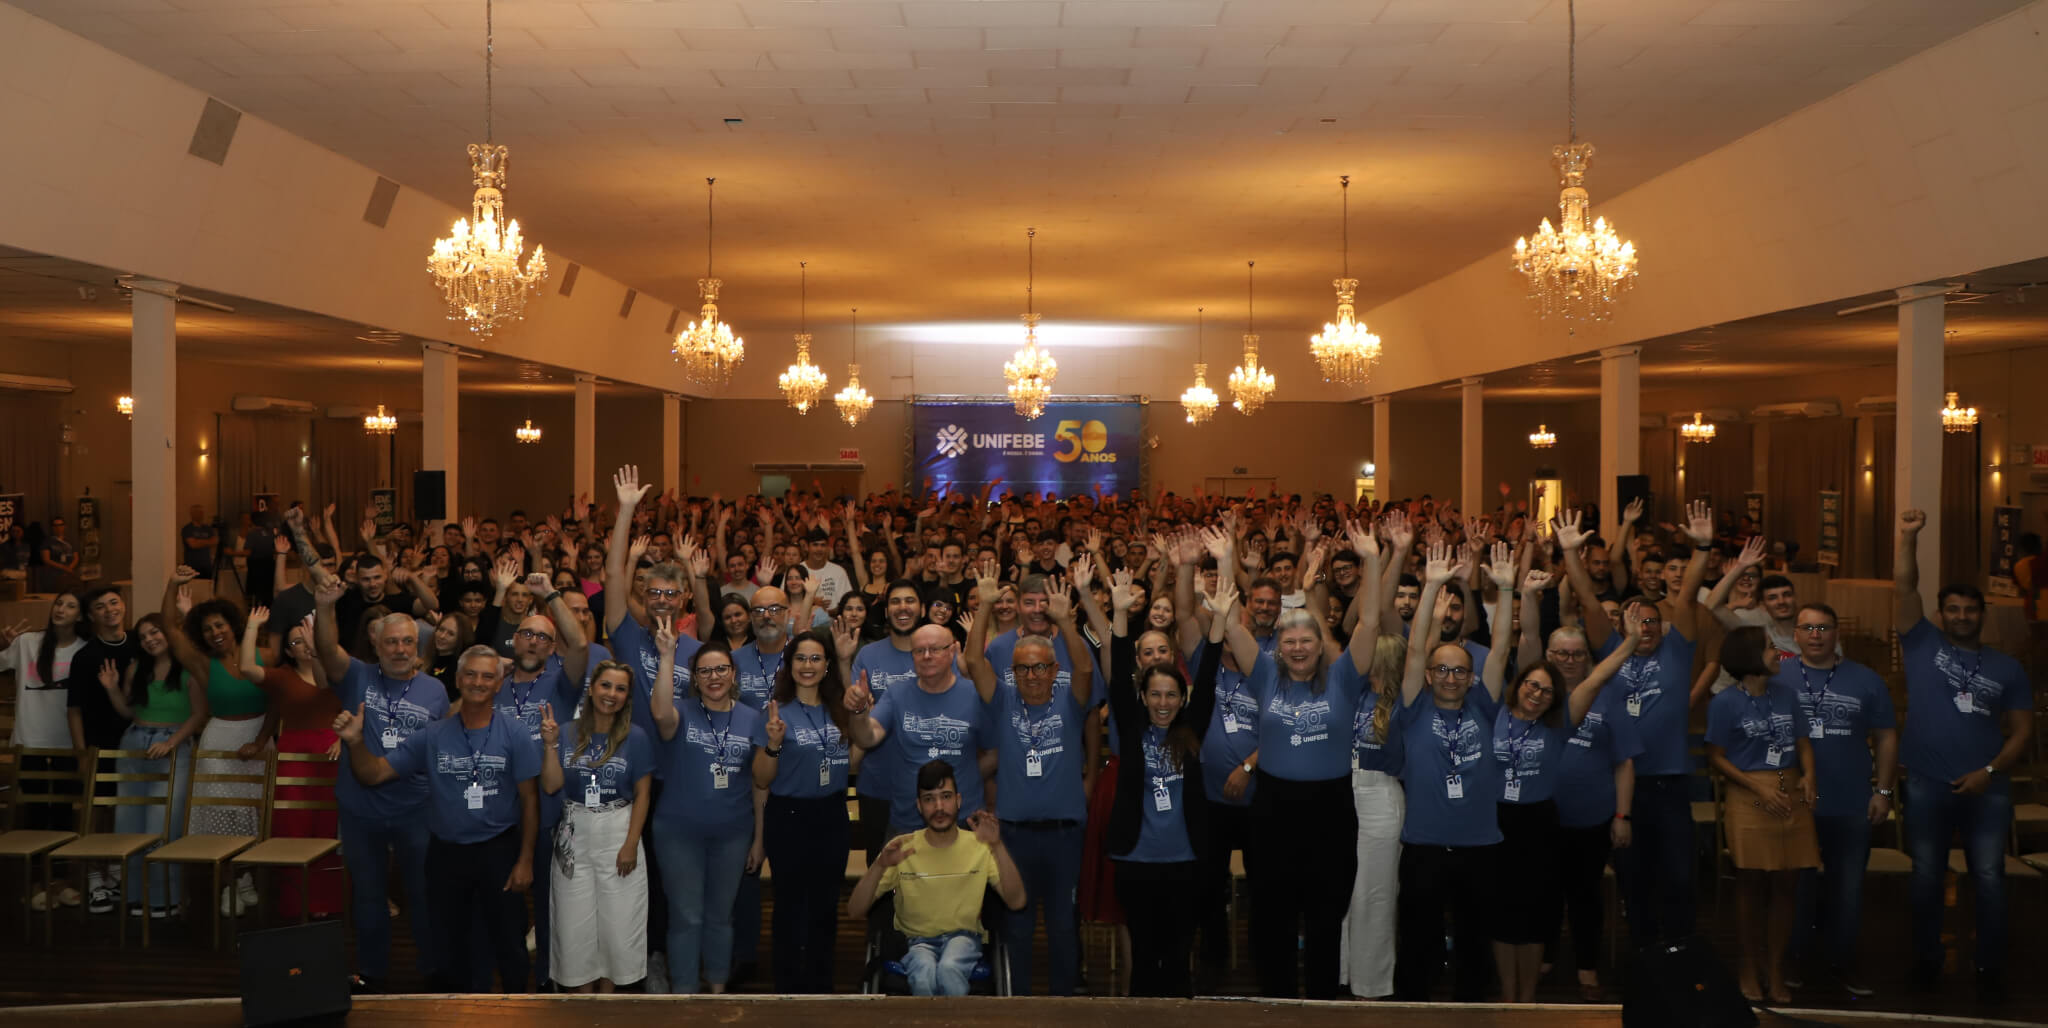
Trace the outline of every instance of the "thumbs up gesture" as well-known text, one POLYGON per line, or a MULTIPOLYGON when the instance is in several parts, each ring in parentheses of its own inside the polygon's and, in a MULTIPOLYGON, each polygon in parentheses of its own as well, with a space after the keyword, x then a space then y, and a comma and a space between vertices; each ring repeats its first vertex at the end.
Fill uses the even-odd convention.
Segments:
POLYGON ((767 718, 765 729, 768 739, 770 749, 778 749, 782 747, 787 733, 787 726, 779 714, 778 704, 771 700, 767 708, 767 718))
POLYGON ((551 750, 557 747, 560 735, 559 726, 553 714, 552 705, 547 703, 542 703, 540 730, 543 743, 551 750))
POLYGON ((363 723, 364 705, 359 703, 353 714, 345 710, 336 715, 333 728, 340 740, 347 745, 360 745, 363 741, 363 723))
POLYGON ((843 705, 848 713, 857 717, 866 714, 872 705, 873 701, 867 672, 863 671, 856 683, 846 689, 843 698, 843 705))

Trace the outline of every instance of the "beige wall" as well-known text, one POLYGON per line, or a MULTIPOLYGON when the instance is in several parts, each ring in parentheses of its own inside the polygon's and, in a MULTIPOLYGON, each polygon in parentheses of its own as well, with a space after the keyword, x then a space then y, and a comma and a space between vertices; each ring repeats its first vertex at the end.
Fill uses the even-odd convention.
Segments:
MULTIPOLYGON (((461 398, 459 445, 465 471, 459 482, 462 512, 502 518, 513 509, 524 509, 534 519, 563 510, 573 488, 573 397, 562 393, 531 397, 496 394, 467 394, 461 398), (513 430, 530 417, 543 432, 541 443, 518 443, 513 430)), ((611 475, 623 464, 638 464, 643 482, 658 482, 662 460, 660 395, 601 395, 596 400, 595 485, 592 502, 609 502, 613 494, 611 475)))

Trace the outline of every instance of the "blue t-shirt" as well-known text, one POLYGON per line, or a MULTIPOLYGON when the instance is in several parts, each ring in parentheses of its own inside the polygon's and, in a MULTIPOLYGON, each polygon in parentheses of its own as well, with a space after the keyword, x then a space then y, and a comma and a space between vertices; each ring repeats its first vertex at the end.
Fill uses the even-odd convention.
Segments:
POLYGON ((1742 771, 1799 769, 1795 740, 1808 734, 1806 718, 1793 687, 1770 682, 1761 696, 1753 696, 1738 685, 1714 696, 1709 705, 1705 741, 1723 748, 1729 761, 1742 771))
POLYGON ((1557 788, 1558 767, 1563 751, 1563 734, 1548 718, 1531 721, 1520 720, 1503 704, 1494 720, 1492 731, 1492 754, 1503 770, 1502 803, 1532 804, 1552 799, 1557 788))
POLYGON ((466 845, 488 841, 521 824, 519 785, 539 775, 540 748, 514 719, 500 715, 494 708, 489 724, 480 729, 466 729, 460 716, 448 717, 406 738, 386 759, 401 778, 423 773, 428 782, 427 826, 432 835, 446 842, 466 845), (472 787, 481 791, 480 805, 473 806, 469 796, 472 787))
POLYGON ((1914 774, 1946 783, 1988 765, 2004 745, 2003 713, 2031 709, 2031 682, 2023 668, 2009 656, 1985 646, 1969 652, 1950 644, 1932 622, 1924 619, 1901 637, 1909 714, 1902 742, 1901 761, 1914 774))
MULTIPOLYGON (((890 771, 890 823, 893 829, 923 824, 916 802, 916 780, 919 767, 933 760, 944 760, 953 767, 960 800, 958 815, 963 820, 984 806, 984 792, 978 764, 979 750, 993 748, 984 720, 981 700, 971 681, 957 675, 945 692, 930 693, 915 683, 889 691, 876 706, 871 715, 888 733, 893 766, 890 771)), ((884 756, 877 752, 869 760, 884 756)))
MULTIPOLYGON (((522 683, 507 679, 501 684, 495 703, 501 714, 525 726, 535 745, 542 745, 541 726, 543 708, 551 708, 557 723, 566 727, 574 715, 582 687, 570 684, 558 657, 551 657, 534 680, 522 683)), ((539 799, 540 824, 544 827, 557 823, 561 813, 561 797, 543 791, 539 799)))
POLYGON ((798 701, 777 707, 786 728, 784 740, 777 762, 777 770, 769 790, 772 795, 793 798, 818 798, 844 794, 849 772, 850 750, 848 741, 822 705, 806 705, 798 701), (824 768, 824 779, 820 778, 820 767, 824 768))
POLYGON ((608 737, 599 735, 580 748, 577 744, 575 725, 564 725, 558 740, 559 759, 564 773, 563 787, 556 796, 557 804, 588 804, 590 784, 596 783, 598 807, 622 800, 631 802, 638 782, 652 774, 655 768, 655 753, 651 737, 637 726, 630 726, 627 740, 607 759, 600 761, 609 742, 608 737))
POLYGON ((1895 710, 1885 683, 1870 668, 1844 659, 1828 670, 1812 669, 1796 658, 1784 660, 1772 683, 1794 689, 1807 725, 1807 737, 1814 752, 1818 796, 1815 811, 1818 816, 1861 817, 1867 813, 1872 786, 1873 763, 1869 739, 1872 731, 1896 728, 1895 710))
POLYGON ((785 660, 785 650, 778 649, 762 654, 754 641, 734 649, 731 655, 737 678, 737 697, 739 701, 755 708, 764 710, 774 691, 776 678, 785 660))
MULTIPOLYGON (((1242 796, 1234 802, 1224 797, 1223 787, 1230 774, 1241 766, 1259 746, 1259 701, 1244 673, 1227 667, 1219 667, 1216 686, 1216 699, 1209 726, 1203 740, 1201 755, 1204 772, 1204 790, 1209 801, 1243 807, 1251 804, 1255 786, 1248 785, 1242 796)), ((1199 663, 1199 648, 1194 660, 1199 663)), ((1217 645, 1204 641, 1202 645, 1217 645)))
POLYGON ((1433 846, 1484 846, 1501 842, 1496 806, 1502 793, 1502 767, 1490 753, 1494 720, 1499 708, 1483 686, 1476 683, 1467 691, 1463 706, 1454 712, 1439 708, 1427 687, 1401 711, 1398 718, 1405 752, 1404 784, 1407 806, 1401 837, 1405 844, 1433 846))
POLYGON ((592 680, 596 668, 600 663, 613 659, 611 651, 602 643, 593 642, 588 644, 588 649, 584 679, 585 687, 592 680))
MULTIPOLYGON (((1630 655, 1604 693, 1615 693, 1623 704, 1623 712, 1634 717, 1643 752, 1635 761, 1638 776, 1690 774, 1690 757, 1687 736, 1689 716, 1691 671, 1696 645, 1675 628, 1667 626, 1656 649, 1648 656, 1630 655)), ((1612 653, 1623 637, 1619 631, 1612 633, 1593 658, 1596 663, 1612 653)))
POLYGON ((1080 821, 1085 818, 1087 803, 1082 776, 1085 765, 1082 732, 1085 716, 1068 686, 1054 684, 1048 702, 1034 707, 1026 706, 1017 688, 999 681, 985 713, 998 755, 997 781, 1001 784, 1001 816, 1008 821, 1064 820, 1080 821))
MULTIPOLYGON (((615 658, 635 669, 632 711, 633 723, 645 730, 651 739, 659 739, 659 731, 652 718, 651 685, 659 669, 660 655, 650 633, 628 614, 609 636, 615 658)), ((675 706, 680 710, 685 706, 690 678, 689 663, 701 644, 690 636, 679 636, 676 644, 672 687, 675 706)))
MULTIPOLYGON (((446 691, 438 679, 422 672, 401 683, 383 676, 378 665, 352 659, 348 671, 335 689, 344 709, 352 712, 360 705, 363 709, 365 747, 372 755, 388 757, 396 744, 444 718, 449 708, 446 691), (392 747, 384 744, 389 732, 396 732, 392 747)), ((415 816, 427 799, 428 784, 424 773, 372 788, 359 783, 347 758, 343 758, 336 788, 337 800, 342 810, 364 818, 387 819, 415 816)))
MULTIPOLYGON (((984 651, 1002 686, 1016 688, 1013 658, 1019 635, 1018 630, 1011 630, 989 641, 984 651)), ((1073 663, 1069 649, 1070 637, 1062 631, 1056 638, 1049 640, 1059 670, 1056 677, 1056 686, 1071 689, 1073 663)), ((1105 684, 1098 661, 1091 669, 1091 699, 1099 701, 1105 694, 1105 684)))
POLYGON ((1196 860, 1187 830, 1183 773, 1175 767, 1164 743, 1165 730, 1155 725, 1147 727, 1142 736, 1145 780, 1140 799, 1141 819, 1137 843, 1128 854, 1117 859, 1135 862, 1156 863, 1186 862, 1196 860))
POLYGON ((1398 694, 1390 700, 1393 705, 1383 739, 1375 738, 1372 725, 1379 698, 1368 675, 1366 689, 1353 716, 1353 749, 1355 765, 1358 769, 1376 771, 1397 777, 1403 773, 1403 735, 1399 728, 1399 705, 1398 694))
POLYGON ((760 710, 735 702, 729 712, 711 711, 694 697, 678 705, 679 723, 674 737, 663 744, 656 772, 665 787, 653 815, 656 822, 696 836, 723 836, 752 830, 752 759, 755 746, 766 746, 765 717, 760 710))
MULTIPOLYGON (((873 698, 877 702, 897 688, 915 688, 916 676, 912 655, 907 650, 898 650, 888 638, 864 645, 857 653, 852 668, 852 682, 857 683, 865 671, 873 698)), ((856 783, 856 793, 861 796, 886 799, 892 796, 890 772, 900 761, 888 753, 895 743, 893 736, 885 740, 877 752, 864 758, 856 783)))
POLYGON ((1619 811, 1613 768, 1639 755, 1642 749, 1634 718, 1628 716, 1618 690, 1604 689, 1564 747, 1557 771, 1556 803, 1562 827, 1579 828, 1606 824, 1619 811))
POLYGON ((1258 701, 1260 713, 1258 735, 1261 770, 1277 778, 1295 781, 1318 781, 1348 777, 1352 764, 1354 716, 1366 684, 1347 651, 1331 662, 1319 693, 1308 683, 1283 679, 1275 657, 1261 653, 1248 684, 1258 701))

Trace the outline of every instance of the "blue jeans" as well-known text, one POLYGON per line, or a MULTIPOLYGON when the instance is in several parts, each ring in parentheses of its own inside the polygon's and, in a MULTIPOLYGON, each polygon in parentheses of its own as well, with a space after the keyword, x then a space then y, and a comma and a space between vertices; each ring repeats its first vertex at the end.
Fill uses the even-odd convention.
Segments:
POLYGON ((1913 867, 1910 881, 1913 950, 1916 961, 1939 964, 1945 956, 1941 941, 1944 884, 1950 843, 1958 832, 1972 885, 1976 922, 1975 965, 1979 971, 2002 972, 2006 956, 2007 918, 2005 894, 2004 847, 2013 816, 2010 776, 1996 775, 1985 793, 1975 796, 1956 795, 1947 783, 1909 773, 1904 782, 1906 843, 1913 867))
POLYGON ((389 977, 391 922, 387 907, 387 869, 395 861, 403 878, 418 973, 427 978, 436 972, 434 935, 430 929, 426 858, 429 836, 423 810, 385 819, 356 815, 343 808, 337 820, 345 867, 350 881, 359 973, 368 978, 381 980, 389 977))
POLYGON ((1013 860, 1026 891, 1027 905, 1021 910, 1008 912, 1001 929, 1005 932, 1012 988, 1017 995, 1029 995, 1032 991, 1032 939, 1038 908, 1043 907, 1048 950, 1050 995, 1072 996, 1077 985, 1079 960, 1077 892, 1083 854, 1084 830, 1079 824, 1070 827, 1034 829, 1003 822, 1000 835, 1013 860))
MULTIPOLYGON (((177 747, 170 791, 171 802, 167 843, 185 835, 187 808, 187 786, 192 770, 192 747, 189 742, 177 747)), ((124 805, 115 808, 114 831, 121 833, 155 833, 165 829, 165 811, 158 806, 124 805)), ((179 893, 182 882, 182 868, 159 865, 149 869, 150 906, 160 908, 170 905, 179 893)), ((125 731, 119 747, 125 750, 145 750, 174 736, 177 727, 134 724, 125 731)), ((140 903, 145 862, 141 853, 128 859, 126 872, 130 902, 140 903)), ((122 774, 161 773, 166 762, 125 758, 117 761, 115 770, 122 774)), ((117 784, 117 796, 165 796, 164 786, 151 783, 123 782, 117 784)))
POLYGON ((927 938, 909 939, 909 947, 902 961, 913 996, 961 996, 969 993, 969 975, 980 958, 981 944, 978 932, 964 931, 927 938))
POLYGON ((1679 942, 1691 937, 1695 922, 1695 833, 1691 812, 1688 775, 1659 775, 1637 777, 1632 806, 1633 845, 1615 852, 1614 859, 1626 902, 1631 944, 1639 948, 1658 941, 1679 942))
POLYGON ((672 994, 697 993, 699 981, 722 986, 730 978, 733 943, 733 909, 752 839, 750 828, 724 836, 707 836, 657 825, 653 838, 668 906, 666 950, 672 994))
POLYGON ((1814 816, 1822 867, 1818 873, 1808 869, 1800 874, 1797 896, 1797 913, 1790 944, 1793 955, 1813 953, 1816 944, 1829 970, 1844 974, 1855 969, 1864 883, 1871 846, 1871 826, 1866 816, 1814 816))

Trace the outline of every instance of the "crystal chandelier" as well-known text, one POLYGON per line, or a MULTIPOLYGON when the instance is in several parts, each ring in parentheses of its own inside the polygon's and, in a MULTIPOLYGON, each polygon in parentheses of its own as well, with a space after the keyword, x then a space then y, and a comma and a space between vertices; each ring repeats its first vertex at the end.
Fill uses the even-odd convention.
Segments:
POLYGON ((729 383, 735 368, 744 358, 744 342, 720 319, 716 303, 722 282, 712 275, 712 239, 713 233, 712 192, 716 178, 707 178, 707 276, 698 280, 703 301, 699 321, 690 323, 677 337, 673 347, 674 359, 682 364, 685 376, 694 382, 720 388, 729 383))
POLYGON ((1343 385, 1356 385, 1365 383, 1381 357, 1381 339, 1355 320, 1353 303, 1358 282, 1348 275, 1348 175, 1340 176, 1343 195, 1343 276, 1333 282, 1338 298, 1336 321, 1325 325, 1323 332, 1312 337, 1311 351, 1325 380, 1343 385))
POLYGON ((364 430, 369 435, 389 435, 395 432, 397 425, 397 419, 394 415, 387 413, 384 405, 378 403, 374 413, 365 415, 363 420, 364 430))
POLYGON ((1196 382, 1183 393, 1180 400, 1186 413, 1186 421, 1192 425, 1200 425, 1208 421, 1219 406, 1218 395, 1204 382, 1207 366, 1203 359, 1202 308, 1198 308, 1198 360, 1194 366, 1196 382))
POLYGON ((501 322, 519 320, 528 297, 546 277, 547 265, 539 243, 522 267, 523 240, 517 219, 505 219, 503 193, 507 180, 508 148, 493 142, 493 91, 492 72, 494 44, 491 2, 486 0, 486 143, 468 145, 474 188, 471 219, 456 221, 450 237, 435 240, 428 267, 448 306, 450 320, 463 320, 477 337, 488 337, 501 322))
POLYGON ((1548 430, 1546 424, 1539 424, 1539 429, 1528 436, 1531 448, 1544 449, 1553 447, 1556 442, 1556 435, 1548 430))
POLYGON ((1252 300, 1252 270, 1255 262, 1248 261, 1247 333, 1243 337, 1244 346, 1242 363, 1231 372, 1228 385, 1233 396, 1233 408, 1247 415, 1255 414, 1274 391, 1276 384, 1274 376, 1259 365, 1257 351, 1260 337, 1253 333, 1252 300))
POLYGON ((841 417, 849 427, 857 427, 865 416, 871 411, 875 401, 859 383, 859 366, 857 359, 857 308, 850 308, 850 316, 853 362, 849 363, 847 384, 835 397, 835 402, 841 417))
POLYGON ((1058 371, 1056 362, 1050 354, 1039 347, 1036 337, 1036 328, 1040 320, 1033 303, 1033 291, 1035 284, 1035 228, 1027 228, 1027 310, 1022 319, 1026 329, 1024 344, 1003 367, 1008 393, 1018 415, 1027 420, 1034 420, 1042 415, 1058 371))
POLYGON ((542 439, 542 430, 532 424, 531 419, 527 418, 523 426, 515 428, 515 435, 518 442, 524 444, 537 444, 542 439))
POLYGON ((1602 217, 1588 222, 1591 201, 1582 181, 1595 148, 1576 139, 1575 8, 1568 0, 1570 43, 1568 53, 1568 144, 1553 147, 1553 163, 1560 175, 1562 189, 1559 202, 1560 221, 1556 229, 1544 218, 1534 239, 1517 239, 1512 258, 1513 267, 1529 279, 1530 296, 1536 301, 1540 318, 1556 314, 1568 319, 1599 321, 1610 317, 1615 299, 1632 285, 1638 272, 1634 243, 1622 241, 1602 217))
POLYGON ((129 395, 123 395, 117 398, 117 412, 132 419, 135 407, 135 402, 133 397, 129 395))
POLYGON ((797 347, 797 360, 779 376, 778 385, 788 404, 804 415, 823 395, 828 386, 827 377, 821 369, 811 362, 809 348, 812 338, 807 329, 807 262, 800 261, 800 331, 795 336, 797 347))
POLYGON ((1946 433, 1959 433, 1971 431, 1978 426, 1978 411, 1975 407, 1964 408, 1960 407, 1958 393, 1950 390, 1946 395, 1946 402, 1941 412, 1942 425, 1946 433))
POLYGON ((1704 422, 1702 413, 1696 411, 1692 422, 1683 424, 1680 428, 1682 440, 1689 443, 1710 443, 1716 436, 1716 426, 1712 423, 1704 422))

